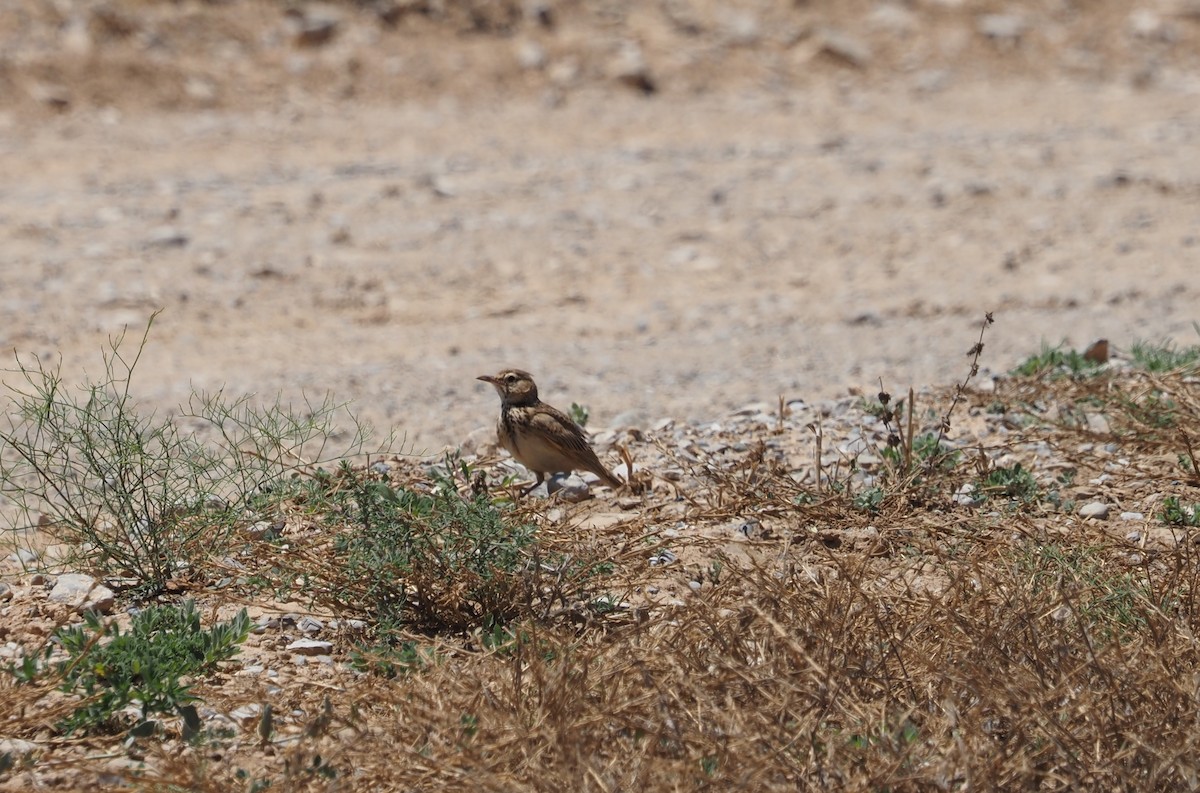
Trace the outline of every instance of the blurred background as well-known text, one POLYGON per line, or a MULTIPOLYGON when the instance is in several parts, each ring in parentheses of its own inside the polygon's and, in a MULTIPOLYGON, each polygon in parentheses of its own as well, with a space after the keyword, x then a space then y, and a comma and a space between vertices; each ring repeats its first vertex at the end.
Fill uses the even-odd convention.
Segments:
POLYGON ((98 373, 101 348, 126 326, 133 344, 160 307, 133 388, 144 403, 169 411, 197 388, 296 400, 331 392, 378 425, 393 426, 418 448, 434 451, 495 420, 496 396, 474 377, 512 365, 532 370, 548 402, 589 406, 593 426, 647 426, 664 417, 717 420, 747 403, 800 399, 948 384, 963 377, 985 311, 995 315, 981 363, 1001 373, 1047 343, 1082 347, 1106 337, 1118 351, 1137 340, 1200 340, 1200 0, 812 0, 612 0, 380 0, 316 3, 263 0, 0 0, 0 347, 61 361, 68 384, 98 373))

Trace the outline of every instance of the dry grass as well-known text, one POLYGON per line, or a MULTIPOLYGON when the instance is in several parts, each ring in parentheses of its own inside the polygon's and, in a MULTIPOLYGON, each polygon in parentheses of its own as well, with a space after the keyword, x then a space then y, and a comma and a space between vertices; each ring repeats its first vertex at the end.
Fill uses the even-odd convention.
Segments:
MULTIPOLYGON (((867 510, 846 482, 804 488, 759 444, 730 466, 692 463, 693 486, 660 484, 620 521, 595 529, 578 528, 595 505, 569 507, 560 516, 526 511, 512 518, 538 525, 538 558, 573 556, 610 572, 570 578, 543 562, 520 572, 502 633, 466 621, 391 634, 424 654, 393 678, 337 668, 318 682, 299 678, 278 689, 240 677, 198 686, 208 706, 224 712, 247 702, 271 703, 275 724, 248 724, 189 746, 176 736, 146 747, 145 768, 127 777, 145 790, 250 791, 257 779, 281 790, 757 790, 1194 789, 1200 776, 1200 693, 1197 591, 1200 557, 1188 527, 1164 527, 1148 514, 1144 532, 1158 526, 1153 542, 1133 542, 1112 522, 1084 522, 1062 501, 1023 504, 994 498, 978 508, 956 505, 949 496, 1010 457, 1043 444, 1071 461, 1081 482, 1109 471, 1103 495, 1115 503, 1158 493, 1200 503, 1191 439, 1200 437, 1200 387, 1184 373, 1105 372, 1088 378, 1012 378, 987 395, 957 388, 938 397, 929 418, 934 433, 959 398, 955 427, 1005 406, 1012 425, 993 445, 968 448, 955 465, 885 480, 883 498, 867 510), (772 531, 732 542, 713 529, 752 515, 772 531), (647 565, 649 554, 669 543, 680 563, 663 568, 647 565), (666 524, 690 527, 668 543, 662 530, 666 524), (594 607, 603 593, 620 604, 611 611, 594 607), (1101 444, 1115 445, 1108 458, 1093 452, 1101 444)), ((363 582, 338 579, 327 534, 297 531, 287 553, 263 563, 265 569, 308 568, 318 601, 345 614, 363 582)), ((3 682, 0 733, 29 738, 45 728, 35 700, 43 693, 3 682)), ((99 761, 76 763, 81 779, 99 779, 99 761)), ((98 738, 90 747, 98 758, 117 747, 98 738)), ((442 587, 436 608, 445 609, 455 589, 442 587)), ((403 473, 410 488, 423 486, 416 470, 403 473)))

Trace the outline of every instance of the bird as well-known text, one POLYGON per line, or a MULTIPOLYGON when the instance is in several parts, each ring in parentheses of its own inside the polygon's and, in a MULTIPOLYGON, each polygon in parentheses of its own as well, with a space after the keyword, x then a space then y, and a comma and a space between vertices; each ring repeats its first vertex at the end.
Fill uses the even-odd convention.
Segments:
POLYGON ((475 379, 492 384, 501 398, 501 412, 497 427, 498 441, 512 456, 536 476, 536 481, 521 494, 526 495, 542 483, 546 474, 579 470, 590 471, 609 487, 620 488, 623 483, 606 469, 591 447, 583 429, 566 414, 540 400, 536 384, 529 372, 519 369, 505 369, 494 375, 481 375, 475 379))

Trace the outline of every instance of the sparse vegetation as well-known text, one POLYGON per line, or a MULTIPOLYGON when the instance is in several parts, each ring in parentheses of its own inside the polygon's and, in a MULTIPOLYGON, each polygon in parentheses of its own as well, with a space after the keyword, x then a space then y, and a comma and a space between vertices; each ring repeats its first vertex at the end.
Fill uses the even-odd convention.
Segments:
POLYGON ((1170 525, 1190 527, 1200 527, 1200 504, 1184 505, 1175 495, 1164 498, 1159 516, 1163 523, 1170 525))
POLYGON ((1031 472, 1027 470, 1018 462, 1011 466, 995 468, 987 473, 980 481, 979 491, 990 499, 1002 498, 1024 503, 1032 502, 1038 498, 1039 490, 1036 480, 1031 472))
POLYGON ((258 511, 272 502, 263 495, 282 486, 293 474, 362 452, 368 429, 358 424, 347 441, 333 448, 334 419, 345 407, 330 400, 305 405, 301 413, 279 403, 262 408, 247 398, 229 400, 221 394, 198 395, 176 416, 161 416, 138 409, 132 381, 154 320, 153 316, 137 346, 130 352, 122 335, 112 340, 103 357, 103 378, 74 387, 64 384, 60 368, 38 360, 17 362, 18 384, 11 387, 7 427, 0 431, 0 491, 16 508, 13 538, 38 525, 50 531, 75 553, 75 567, 126 580, 144 597, 160 593, 173 577, 184 575, 209 557, 228 551, 237 529, 263 517, 258 511))
POLYGON ((589 409, 585 406, 572 401, 569 411, 569 415, 572 420, 581 427, 586 427, 590 416, 589 409))
POLYGON ((1174 371, 1194 373, 1200 365, 1200 346, 1177 347, 1171 340, 1165 340, 1155 343, 1141 341, 1135 342, 1130 348, 1130 355, 1135 365, 1151 373, 1160 373, 1174 371))
POLYGON ((84 615, 84 624, 60 628, 40 659, 28 655, 21 666, 10 670, 21 682, 32 683, 41 675, 54 674, 62 691, 82 697, 79 705, 57 725, 66 734, 131 729, 134 736, 149 736, 159 727, 150 717, 161 714, 182 716, 187 723, 198 727, 199 719, 193 706, 197 699, 188 680, 213 670, 218 663, 234 656, 249 632, 249 622, 244 608, 231 620, 203 630, 193 601, 188 600, 179 606, 154 606, 136 613, 128 630, 123 631, 115 621, 107 623, 93 611, 84 615), (135 721, 122 716, 123 709, 136 703, 139 715, 135 721), (48 664, 53 647, 59 646, 67 658, 48 664))
MULTIPOLYGON (((679 473, 630 510, 610 503, 512 502, 499 475, 458 460, 338 465, 258 491, 250 509, 277 513, 287 528, 240 556, 242 590, 312 604, 341 622, 333 667, 321 667, 322 687, 292 687, 256 718, 227 730, 193 731, 180 704, 195 696, 224 711, 247 701, 243 689, 209 685, 203 671, 179 673, 150 711, 113 721, 139 694, 119 706, 85 698, 100 710, 76 732, 134 727, 153 789, 324 790, 353 781, 381 789, 526 786, 546 790, 618 788, 652 790, 710 786, 746 789, 1088 788, 1186 790, 1200 770, 1200 732, 1188 727, 1196 700, 1189 683, 1200 625, 1200 553, 1161 526, 1123 538, 1100 524, 1076 519, 1066 488, 1133 501, 1172 487, 1154 517, 1170 526, 1196 527, 1200 509, 1178 476, 1194 458, 1188 438, 1200 435, 1195 388, 1177 368, 1158 374, 1125 371, 1100 378, 1010 377, 982 395, 965 388, 880 405, 884 428, 845 447, 883 451, 872 466, 852 453, 816 485, 763 442, 713 443, 672 460, 679 473), (1112 427, 1102 435, 1075 414, 1100 410, 1112 427), (966 442, 954 433, 1002 423, 1005 431, 966 442), (1153 392, 1171 396, 1128 411, 1121 400, 1153 392), (1153 432, 1169 409, 1173 430, 1153 432)), ((32 736, 31 698, 70 666, 37 664, 27 664, 27 682, 0 682, 0 721, 32 736)), ((108 682, 113 674, 87 654, 115 646, 94 618, 60 642, 81 671, 108 682)), ((763 438, 803 438, 805 427, 783 417, 763 438)), ((244 625, 211 645, 235 647, 244 625)))
POLYGON ((1087 358, 1081 353, 1073 349, 1064 349, 1062 345, 1053 346, 1043 343, 1040 352, 1030 356, 1012 370, 1010 374, 1022 377, 1046 376, 1057 377, 1069 376, 1078 377, 1096 373, 1103 365, 1087 358))

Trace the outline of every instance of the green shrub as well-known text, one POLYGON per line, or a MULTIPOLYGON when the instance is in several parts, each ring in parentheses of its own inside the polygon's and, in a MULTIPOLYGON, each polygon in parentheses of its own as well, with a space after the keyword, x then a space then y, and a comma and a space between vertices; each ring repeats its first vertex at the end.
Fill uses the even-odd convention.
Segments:
POLYGON ((328 515, 340 528, 333 545, 338 577, 357 585, 333 593, 342 607, 369 614, 384 633, 410 623, 440 628, 475 628, 487 621, 502 623, 516 614, 525 602, 526 574, 532 562, 535 539, 535 527, 509 519, 483 494, 472 497, 460 496, 448 479, 438 480, 438 486, 428 493, 395 487, 346 467, 331 497, 336 507, 328 515))
POLYGON ((247 397, 229 401, 223 394, 195 395, 175 418, 139 411, 133 396, 132 379, 154 320, 153 316, 132 357, 122 350, 123 335, 111 340, 103 356, 104 377, 72 389, 65 385, 59 367, 17 359, 17 384, 11 385, 7 427, 0 428, 0 490, 17 508, 17 533, 41 523, 75 551, 73 564, 110 576, 132 577, 143 596, 160 592, 169 579, 212 554, 226 552, 236 527, 258 518, 248 507, 262 508, 263 496, 297 473, 324 461, 362 452, 368 430, 358 423, 352 437, 337 449, 330 449, 334 418, 345 406, 328 400, 318 404, 306 403, 300 413, 280 403, 259 408, 247 397))
MULTIPOLYGON (((53 637, 68 657, 55 665, 62 678, 61 690, 84 697, 78 707, 58 725, 67 734, 131 726, 119 724, 118 712, 133 702, 139 706, 142 726, 154 715, 179 713, 189 720, 196 718, 189 706, 197 700, 188 681, 214 669, 217 663, 235 656, 250 631, 250 621, 244 608, 233 619, 203 631, 194 602, 189 599, 179 606, 154 606, 137 613, 126 633, 114 622, 106 626, 94 612, 86 613, 84 625, 61 628, 53 637)), ((32 656, 21 669, 14 670, 20 678, 28 680, 48 670, 36 668, 32 656)))

